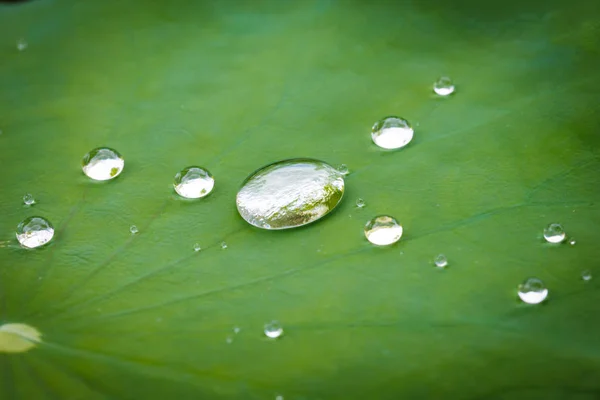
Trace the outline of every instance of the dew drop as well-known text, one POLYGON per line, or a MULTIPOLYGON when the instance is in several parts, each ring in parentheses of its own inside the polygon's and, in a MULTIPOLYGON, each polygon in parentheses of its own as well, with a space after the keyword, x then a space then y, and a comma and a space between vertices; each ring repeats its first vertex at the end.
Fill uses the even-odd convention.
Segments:
POLYGON ((193 249, 196 253, 197 252, 201 251, 201 247, 199 243, 195 243, 193 247, 193 249))
POLYGON ((590 281, 592 278, 592 274, 590 270, 583 270, 581 274, 581 278, 585 281, 590 281))
POLYGON ((23 202, 26 206, 30 206, 36 203, 35 202, 34 196, 28 193, 23 196, 23 202))
POLYGON ((277 395, 275 398, 275 400, 284 400, 284 397, 281 395, 277 395))
POLYGON ((377 121, 372 128, 372 141, 378 146, 385 149, 396 149, 404 147, 412 140, 414 132, 413 129, 408 121, 400 117, 390 116, 377 121))
POLYGON ((569 239, 569 243, 572 247, 573 246, 576 244, 576 240, 575 239, 571 239, 570 241, 569 239))
POLYGON ((359 208, 364 208, 366 204, 365 205, 365 201, 361 198, 358 198, 356 201, 356 207, 359 208))
POLYGON ((83 172, 90 178, 94 180, 103 181, 112 179, 118 176, 122 171, 124 167, 124 158, 115 150, 105 147, 101 147, 92 150, 83 157, 82 164, 83 172))
POLYGON ((448 261, 446 256, 443 254, 438 254, 434 259, 434 263, 436 267, 443 268, 447 266, 448 265, 448 261))
POLYGON ((532 277, 527 279, 521 283, 518 287, 518 295, 521 300, 526 303, 531 304, 538 304, 545 300, 548 294, 548 290, 545 285, 541 280, 537 278, 532 277))
POLYGON ((19 38, 16 42, 16 46, 18 50, 18 51, 22 51, 26 50, 28 46, 28 42, 23 38, 19 38))
POLYGON ((345 176, 349 174, 349 170, 346 164, 342 164, 337 167, 337 171, 341 174, 345 176))
POLYGON ((233 338, 231 336, 227 336, 226 338, 226 342, 227 344, 231 344, 233 342, 233 338))
POLYGON ((452 82, 451 78, 443 76, 439 78, 433 85, 433 89, 436 94, 440 96, 447 96, 453 93, 455 89, 454 83, 452 82))
POLYGON ((220 246, 223 250, 228 248, 228 246, 226 242, 224 241, 222 242, 221 242, 220 246))
POLYGON ((382 246, 390 245, 397 242, 401 238, 403 231, 402 226, 391 216, 382 215, 374 218, 367 222, 364 229, 365 235, 368 241, 375 245, 382 246))
POLYGON ((283 328, 279 322, 277 321, 272 321, 264 325, 264 334, 268 337, 274 339, 281 337, 283 333, 283 328))
POLYGON ((139 230, 136 225, 132 225, 131 224, 130 229, 131 234, 135 235, 136 234, 140 231, 139 230))
POLYGON ((182 197, 190 199, 202 198, 208 195, 214 189, 214 179, 209 171, 201 167, 191 166, 184 169, 176 174, 173 184, 176 192, 182 197))
POLYGON ((27 248, 34 248, 42 246, 49 242, 53 238, 54 232, 53 226, 49 221, 42 217, 33 216, 35 217, 30 217, 22 221, 17 227, 16 235, 17 239, 21 245, 27 248))
POLYGON ((7 323, 0 326, 0 352, 11 353, 20 353, 25 352, 35 347, 39 343, 41 342, 41 333, 33 327, 22 323, 7 323))
POLYGON ((236 325, 233 329, 233 331, 236 335, 237 334, 242 330, 238 327, 236 325))
POLYGON ((290 159, 268 165, 256 171, 246 179, 236 197, 237 208, 242 218, 250 224, 259 228, 272 230, 293 228, 305 225, 318 220, 333 210, 341 201, 344 191, 344 178, 335 168, 324 162, 312 159, 290 159))
POLYGON ((566 234, 561 224, 555 223, 550 224, 544 229, 543 234, 545 240, 550 243, 559 243, 565 240, 566 234))

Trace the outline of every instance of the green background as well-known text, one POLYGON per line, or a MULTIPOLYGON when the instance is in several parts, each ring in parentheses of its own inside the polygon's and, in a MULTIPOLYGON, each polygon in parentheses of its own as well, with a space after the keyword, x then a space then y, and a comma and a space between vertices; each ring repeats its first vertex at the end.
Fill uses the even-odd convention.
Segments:
POLYGON ((0 7, 0 240, 0 323, 24 322, 42 331, 44 343, 25 354, 0 354, 0 399, 274 399, 278 394, 287 399, 597 399, 600 395, 599 188, 600 8, 589 0, 530 2, 312 0, 290 1, 40 1, 0 7), (343 202, 329 217, 301 229, 263 232, 246 224, 235 210, 235 193, 247 175, 267 163, 291 157, 311 157, 350 167, 343 202), (124 172, 112 182, 93 183, 81 173, 80 160, 87 151, 99 146, 115 147, 126 159, 124 172), (401 151, 382 151, 370 141, 370 126, 387 114, 405 117, 416 127, 414 140, 401 151), (216 178, 215 192, 200 201, 181 201, 172 190, 174 173, 189 165, 204 165, 216 178), (58 229, 51 245, 32 251, 20 249, 13 234, 18 223, 32 214, 47 217, 58 229), (364 222, 378 214, 391 214, 405 226, 402 241, 388 248, 375 248, 364 239, 364 222), (543 279, 550 290, 548 301, 535 307, 517 302, 516 286, 529 275, 543 279), (540 232, 550 222, 561 222, 576 245, 545 245, 540 232), (440 74, 454 77, 458 92, 448 98, 435 98, 430 85, 440 74), (286 335, 278 341, 266 340, 262 325, 273 318, 282 322, 286 335), (433 267, 432 259, 439 253, 447 254, 450 264, 444 271, 433 267), (39 203, 31 207, 22 206, 22 195, 32 193, 39 203), (583 282, 580 272, 589 268, 598 278, 583 282), (20 36, 29 42, 25 52, 15 49, 20 36), (354 206, 359 196, 368 204, 361 211, 354 206), (129 233, 131 223, 140 227, 138 236, 129 233), (197 241, 204 249, 197 254, 191 249, 197 241))

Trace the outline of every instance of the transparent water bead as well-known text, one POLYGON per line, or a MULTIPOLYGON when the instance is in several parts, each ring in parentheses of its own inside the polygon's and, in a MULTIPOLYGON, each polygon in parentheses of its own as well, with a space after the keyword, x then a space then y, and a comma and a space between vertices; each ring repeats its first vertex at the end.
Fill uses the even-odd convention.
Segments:
POLYGON ((18 51, 22 51, 26 50, 28 46, 28 42, 23 38, 19 38, 16 42, 16 46, 18 50, 18 51))
POLYGON ((41 342, 41 333, 35 328, 26 324, 18 323, 7 323, 0 326, 0 353, 20 353, 25 352, 35 347, 39 343, 41 342))
POLYGON ((361 208, 365 207, 366 203, 365 202, 362 198, 358 198, 356 201, 356 206, 357 208, 361 208))
POLYGON ((227 243, 223 241, 224 242, 221 242, 220 246, 223 250, 228 248, 228 247, 227 243))
POLYGON ((544 229, 543 234, 545 240, 550 243, 559 243, 565 240, 566 234, 561 224, 555 223, 550 224, 544 229))
POLYGON ((436 94, 440 96, 447 96, 453 93, 455 89, 454 83, 452 82, 451 78, 445 76, 439 78, 433 85, 433 89, 436 94))
POLYGON ((522 283, 518 287, 518 295, 521 300, 526 303, 531 304, 539 304, 547 298, 548 294, 548 290, 542 280, 532 277, 527 279, 522 283))
POLYGON ((264 325, 264 334, 268 337, 272 339, 275 339, 281 337, 283 333, 283 328, 279 322, 277 321, 272 321, 264 325))
POLYGON ((138 233, 139 231, 138 227, 135 225, 131 225, 130 228, 130 233, 134 235, 138 233))
POLYGON ((118 176, 122 171, 124 167, 124 159, 116 150, 104 147, 100 147, 90 151, 83 157, 82 164, 83 172, 90 178, 94 180, 103 181, 112 179, 118 176))
POLYGON ((333 210, 340 202, 343 196, 345 185, 343 175, 329 164, 319 160, 302 158, 280 161, 266 166, 251 174, 244 182, 236 197, 237 209, 242 218, 250 224, 259 228, 272 230, 293 228, 305 225, 318 220, 333 210))
POLYGON ((36 248, 44 245, 52 239, 54 234, 54 229, 51 223, 43 217, 33 216, 22 221, 17 227, 16 235, 17 239, 21 245, 27 248, 36 248))
POLYGON ((28 206, 35 204, 35 200, 33 196, 34 195, 29 194, 25 194, 23 197, 23 203, 28 206))
POLYGON ((576 240, 574 239, 570 239, 569 242, 570 245, 573 246, 576 244, 576 240))
POLYGON ((443 254, 438 254, 434 259, 434 265, 435 263, 436 267, 443 268, 447 266, 448 265, 448 261, 446 256, 443 254))
POLYGON ((197 252, 201 251, 201 247, 199 243, 195 243, 193 247, 193 249, 196 253, 197 252))
POLYGON ((400 240, 403 230, 402 226, 391 216, 382 215, 374 218, 367 222, 364 229, 365 235, 368 241, 375 245, 382 246, 390 245, 400 240))
POLYGON ((377 121, 372 128, 372 141, 378 146, 385 149, 396 149, 404 147, 412 140, 414 133, 413 129, 408 121, 402 118, 394 116, 389 116, 377 121))
POLYGON ((340 174, 344 175, 344 176, 349 174, 349 170, 346 164, 342 164, 338 166, 337 169, 340 174))
POLYGON ((190 166, 177 173, 173 183, 175 191, 182 197, 190 199, 202 198, 210 194, 214 187, 215 182, 213 177, 209 171, 201 167, 195 166, 190 166))
POLYGON ((592 278, 592 274, 590 270, 583 270, 581 274, 581 278, 585 281, 590 281, 592 278))

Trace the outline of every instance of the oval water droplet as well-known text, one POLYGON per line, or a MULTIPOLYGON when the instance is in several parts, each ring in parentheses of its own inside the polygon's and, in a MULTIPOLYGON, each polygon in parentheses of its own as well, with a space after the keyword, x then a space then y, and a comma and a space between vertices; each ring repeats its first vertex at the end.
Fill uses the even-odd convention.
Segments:
POLYGON ((453 93, 455 89, 454 83, 452 82, 451 78, 447 77, 443 76, 445 77, 441 77, 433 84, 433 89, 436 94, 440 96, 447 96, 453 93))
POLYGON ((195 243, 193 247, 193 249, 196 253, 197 252, 201 251, 201 247, 199 243, 195 243))
POLYGON ((584 281, 590 281, 592 278, 592 272, 589 270, 584 270, 583 272, 582 270, 581 276, 584 281))
POLYGON ((543 231, 543 235, 546 241, 550 243, 559 243, 565 240, 566 234, 561 224, 556 223, 552 223, 547 226, 543 231))
POLYGON ((18 50, 19 51, 23 51, 27 49, 28 45, 28 43, 25 38, 19 38, 16 42, 16 46, 18 50))
POLYGON ((177 193, 184 198, 193 199, 205 197, 214 189, 214 179, 211 173, 202 167, 192 166, 184 169, 176 174, 173 185, 177 193))
POLYGON ((268 337, 272 339, 275 339, 280 337, 283 333, 283 328, 279 322, 277 321, 272 321, 264 325, 264 334, 268 337))
POLYGON ((527 279, 521 283, 518 287, 518 295, 521 300, 526 303, 531 304, 538 304, 545 300, 548 294, 548 290, 545 285, 540 279, 533 277, 527 279))
POLYGON ((124 167, 124 159, 116 150, 104 147, 100 147, 92 150, 83 157, 82 164, 83 172, 90 178, 96 180, 103 181, 112 179, 118 176, 122 171, 124 167))
POLYGON ((400 240, 403 232, 403 228, 397 221, 397 220, 390 216, 382 215, 374 218, 367 222, 365 226, 364 231, 367 240, 373 244, 380 246, 385 246, 393 244, 400 240))
POLYGON ((258 170, 245 180, 236 197, 237 209, 241 216, 250 224, 259 228, 275 230, 292 228, 302 226, 318 220, 333 210, 341 201, 344 191, 344 180, 342 174, 330 165, 319 160, 302 158, 280 161, 266 166, 258 170))
POLYGON ((35 200, 33 196, 34 195, 32 195, 28 193, 23 196, 23 203, 28 206, 35 204, 35 200))
POLYGON ((434 260, 434 263, 436 267, 443 268, 447 266, 448 265, 448 261, 446 256, 444 254, 440 254, 436 256, 434 260))
POLYGON ((34 248, 42 246, 49 242, 53 238, 54 232, 53 226, 49 221, 42 217, 33 216, 22 221, 17 227, 16 235, 17 239, 21 245, 27 248, 34 248))
POLYGON ((402 118, 394 116, 390 116, 377 121, 372 128, 372 141, 378 146, 385 149, 396 149, 404 147, 412 140, 414 133, 413 129, 408 121, 402 118))
POLYGON ((365 207, 366 203, 365 202, 362 198, 358 198, 356 201, 356 206, 357 208, 361 208, 365 207))
POLYGON ((138 233, 139 231, 138 227, 135 225, 131 225, 130 228, 130 233, 134 235, 138 233))
POLYGON ((346 164, 341 164, 337 167, 337 171, 341 174, 345 176, 349 174, 349 170, 346 164))
POLYGON ((224 241, 222 242, 221 242, 220 246, 223 250, 228 248, 228 246, 226 242, 224 241))

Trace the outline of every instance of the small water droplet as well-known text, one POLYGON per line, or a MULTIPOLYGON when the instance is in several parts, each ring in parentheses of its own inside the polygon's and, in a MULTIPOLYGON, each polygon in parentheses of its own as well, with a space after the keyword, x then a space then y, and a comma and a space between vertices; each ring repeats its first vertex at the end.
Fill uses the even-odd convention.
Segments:
POLYGON ((268 229, 287 229, 302 226, 318 220, 326 215, 340 203, 344 192, 344 178, 337 170, 328 164, 318 160, 310 159, 292 159, 277 162, 266 166, 260 169, 247 178, 237 194, 236 201, 238 212, 248 223, 259 228, 268 229))
POLYGON ((337 167, 337 171, 341 174, 345 176, 349 174, 349 170, 346 164, 341 164, 337 167))
POLYGON ((222 249, 227 249, 228 247, 227 243, 224 240, 220 245, 222 249))
POLYGON ((403 231, 402 226, 391 216, 382 215, 374 218, 367 222, 364 229, 365 235, 368 241, 375 245, 382 246, 390 245, 397 242, 401 238, 403 231))
POLYGON ((284 397, 281 395, 277 395, 275 398, 275 400, 284 400, 284 397))
POLYGON ((236 334, 238 334, 241 330, 240 328, 236 326, 236 327, 233 328, 233 332, 236 334))
POLYGON ((434 259, 434 265, 435 263, 436 267, 443 268, 447 266, 448 265, 448 261, 446 256, 443 254, 438 254, 434 259))
POLYGON ((389 116, 377 121, 372 128, 372 141, 378 146, 385 149, 396 149, 404 147, 412 140, 414 133, 413 129, 408 121, 402 118, 393 116, 389 116))
POLYGON ((570 241, 569 239, 569 243, 572 247, 573 246, 576 244, 576 240, 575 239, 571 239, 570 241))
POLYGON ((27 248, 34 248, 42 246, 49 242, 53 238, 54 232, 53 226, 49 221, 42 217, 35 216, 27 218, 17 225, 16 235, 17 239, 21 245, 27 248))
POLYGON ((356 201, 356 207, 358 208, 362 208, 366 206, 365 202, 362 198, 358 198, 356 201))
POLYGON ((543 231, 543 235, 546 241, 550 243, 559 243, 565 240, 566 234, 561 224, 556 223, 552 223, 547 226, 543 231))
POLYGON ((279 338, 283 333, 283 328, 279 322, 277 321, 272 321, 264 325, 264 334, 268 337, 274 339, 279 338))
POLYGON ((521 283, 518 287, 518 295, 521 300, 526 303, 531 304, 538 304, 545 300, 548 294, 548 290, 542 280, 532 277, 527 279, 521 283))
POLYGON ((18 50, 18 51, 22 51, 26 50, 28 46, 28 42, 23 38, 19 38, 16 42, 16 46, 18 50))
POLYGON ((33 196, 34 195, 32 195, 28 193, 23 196, 23 203, 28 206, 35 204, 35 200, 33 196))
POLYGON ((195 243, 193 247, 193 249, 196 253, 197 252, 201 251, 201 247, 199 243, 195 243))
POLYGON ((443 76, 439 78, 433 85, 433 89, 436 94, 440 96, 447 96, 453 93, 455 89, 454 83, 452 82, 451 78, 443 76))
POLYGON ((139 231, 136 225, 132 225, 131 224, 130 229, 131 234, 135 234, 134 235, 138 233, 139 231))
POLYGON ((124 158, 115 150, 105 147, 101 147, 92 150, 83 157, 82 164, 83 172, 90 178, 96 180, 103 181, 112 179, 118 176, 122 171, 124 167, 124 158))
POLYGON ((592 274, 590 270, 584 270, 583 272, 582 270, 581 276, 584 281, 590 281, 592 278, 592 274))
POLYGON ((227 344, 231 344, 233 342, 233 338, 231 336, 227 336, 226 338, 226 342, 227 344))
POLYGON ((184 169, 176 174, 173 184, 176 192, 181 196, 185 198, 192 199, 201 198, 206 196, 212 192, 215 182, 211 173, 202 167, 192 166, 184 169))

